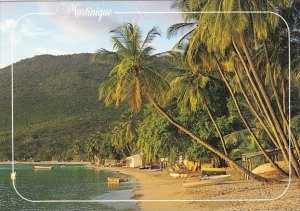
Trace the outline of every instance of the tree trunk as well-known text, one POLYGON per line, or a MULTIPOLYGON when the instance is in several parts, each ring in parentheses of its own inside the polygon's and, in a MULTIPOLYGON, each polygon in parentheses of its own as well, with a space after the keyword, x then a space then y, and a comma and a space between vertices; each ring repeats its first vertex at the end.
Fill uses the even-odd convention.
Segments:
MULTIPOLYGON (((253 61, 248 50, 248 48, 245 42, 244 34, 240 34, 240 38, 242 47, 250 66, 252 72, 259 89, 265 101, 268 108, 273 119, 278 132, 286 148, 289 148, 288 143, 288 142, 284 133, 283 134, 283 129, 275 112, 274 109, 271 104, 270 99, 265 89, 257 72, 253 61)), ((300 170, 299 164, 297 161, 293 152, 290 153, 291 156, 292 164, 293 165, 295 169, 294 169, 298 177, 300 177, 300 170)))
POLYGON ((284 113, 286 116, 286 99, 285 84, 285 80, 283 77, 281 86, 282 94, 282 104, 284 113))
POLYGON ((229 91, 234 102, 238 112, 243 122, 250 134, 254 139, 256 143, 260 150, 266 158, 272 165, 276 170, 278 173, 284 176, 285 176, 289 175, 279 167, 270 157, 262 146, 258 139, 252 130, 244 116, 242 112, 234 94, 231 87, 228 82, 219 63, 217 59, 215 57, 215 61, 216 60, 219 72, 223 79, 229 91))
POLYGON ((234 70, 238 80, 239 86, 244 97, 247 103, 247 104, 250 108, 252 112, 256 118, 258 120, 265 131, 274 145, 275 147, 279 149, 279 146, 272 134, 271 132, 258 113, 254 107, 247 94, 244 89, 244 87, 242 83, 239 75, 235 68, 234 69, 234 70))
MULTIPOLYGON (((268 67, 269 66, 270 69, 269 74, 271 85, 272 90, 274 94, 278 109, 282 118, 284 133, 288 135, 287 131, 289 131, 289 123, 288 122, 279 97, 276 87, 274 79, 271 72, 271 65, 269 59, 266 43, 264 41, 265 55, 268 67), (287 128, 288 130, 286 130, 287 128)), ((293 146, 294 145, 298 159, 300 156, 300 150, 295 137, 291 130, 290 133, 293 146)))
POLYGON ((164 117, 175 126, 180 130, 188 135, 210 151, 225 160, 231 166, 235 168, 241 172, 258 181, 265 182, 269 182, 273 180, 271 180, 252 173, 252 172, 236 162, 212 146, 202 140, 192 132, 177 122, 164 111, 150 96, 149 94, 146 94, 148 99, 150 103, 154 105, 154 106, 163 117, 164 117))
POLYGON ((223 135, 220 130, 211 112, 210 108, 209 108, 205 98, 204 96, 204 101, 205 107, 212 122, 215 128, 216 129, 221 141, 224 152, 227 157, 228 155, 228 153, 226 147, 225 141, 223 135))
MULTIPOLYGON (((235 42, 233 38, 232 43, 234 48, 239 58, 243 65, 244 69, 246 73, 252 88, 254 90, 253 97, 255 100, 258 106, 262 112, 266 120, 269 124, 273 132, 278 143, 279 146, 281 141, 278 134, 277 133, 274 122, 272 121, 267 109, 263 101, 259 90, 258 90, 256 85, 252 78, 252 77, 244 59, 235 42)), ((288 161, 288 157, 287 154, 284 154, 286 161, 288 161)), ((252 91, 251 89, 250 91, 252 91)))
POLYGON ((263 112, 262 112, 264 115, 266 120, 269 124, 271 129, 272 130, 275 137, 285 160, 287 164, 289 163, 289 159, 287 150, 286 150, 282 140, 280 138, 278 133, 277 132, 274 122, 272 121, 267 109, 262 99, 260 91, 257 89, 256 85, 253 80, 248 68, 234 40, 233 38, 232 43, 234 48, 239 58, 242 63, 248 78, 252 87, 254 91, 253 96, 258 105, 263 112))

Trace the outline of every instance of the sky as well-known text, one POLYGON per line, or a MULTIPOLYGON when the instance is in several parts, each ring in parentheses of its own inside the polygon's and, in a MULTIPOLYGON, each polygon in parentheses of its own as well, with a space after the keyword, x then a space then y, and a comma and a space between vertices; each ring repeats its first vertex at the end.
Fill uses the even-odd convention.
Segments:
POLYGON ((175 37, 171 39, 166 39, 166 32, 168 27, 175 23, 183 22, 180 14, 146 14, 141 12, 164 12, 177 11, 171 8, 172 1, 113 1, 85 2, 71 2, 0 2, 0 69, 20 60, 43 54, 61 55, 79 53, 94 53, 97 49, 104 48, 112 50, 112 46, 109 31, 122 23, 127 22, 137 24, 141 29, 144 35, 154 26, 159 27, 162 36, 154 40, 153 45, 157 52, 169 50, 174 46, 179 37, 175 37), (135 14, 121 14, 118 12, 135 12, 135 14), (99 20, 99 14, 102 12, 106 13, 99 20), (91 15, 91 11, 98 12, 91 15))

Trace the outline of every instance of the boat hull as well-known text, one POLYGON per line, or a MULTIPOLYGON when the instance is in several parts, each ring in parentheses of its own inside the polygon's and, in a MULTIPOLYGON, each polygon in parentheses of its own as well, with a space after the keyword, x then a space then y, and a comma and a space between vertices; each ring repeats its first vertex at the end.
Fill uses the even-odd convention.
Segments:
POLYGON ((203 186, 219 184, 224 182, 230 179, 230 175, 219 175, 217 176, 212 176, 205 178, 202 179, 198 181, 186 181, 182 183, 184 187, 188 188, 199 187, 203 186))
POLYGON ((49 170, 53 169, 53 166, 34 166, 34 169, 42 169, 49 170))

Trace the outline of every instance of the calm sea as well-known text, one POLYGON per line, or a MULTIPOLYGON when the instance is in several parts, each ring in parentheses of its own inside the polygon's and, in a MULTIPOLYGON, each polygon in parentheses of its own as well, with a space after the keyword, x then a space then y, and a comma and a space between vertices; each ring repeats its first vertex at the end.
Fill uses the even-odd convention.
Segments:
MULTIPOLYGON (((82 200, 129 199, 132 195, 132 189, 134 184, 130 182, 120 183, 119 185, 109 186, 106 181, 108 176, 121 176, 115 172, 102 170, 81 166, 69 166, 61 167, 55 164, 53 170, 34 170, 32 165, 16 165, 15 169, 17 172, 16 187, 19 193, 25 198, 33 200, 82 200)), ((64 210, 122 210, 127 211, 138 210, 135 204, 130 202, 84 203, 34 203, 25 201, 18 196, 13 188, 10 177, 11 165, 0 165, 0 210, 6 211, 13 210, 19 211, 20 210, 41 210, 45 211, 64 210)))

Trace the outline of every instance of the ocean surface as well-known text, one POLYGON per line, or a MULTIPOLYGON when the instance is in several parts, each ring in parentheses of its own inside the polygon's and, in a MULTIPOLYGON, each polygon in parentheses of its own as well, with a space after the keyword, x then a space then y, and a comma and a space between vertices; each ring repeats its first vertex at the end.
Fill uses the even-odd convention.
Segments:
MULTIPOLYGON (((111 171, 101 170, 83 166, 77 166, 67 165, 63 168, 56 164, 52 170, 37 170, 33 169, 33 165, 15 165, 15 171, 17 171, 17 177, 15 182, 17 191, 24 197, 31 200, 105 200, 110 199, 117 200, 130 199, 134 185, 131 181, 112 186, 107 184, 107 176, 125 176, 111 171)), ((139 210, 134 202, 83 202, 70 203, 68 202, 52 203, 48 202, 44 203, 28 202, 18 196, 13 187, 10 176, 11 170, 11 165, 0 165, 0 211, 18 210, 35 211, 39 210, 46 211, 50 211, 62 210, 66 211, 83 210, 122 210, 126 211, 139 210)))

